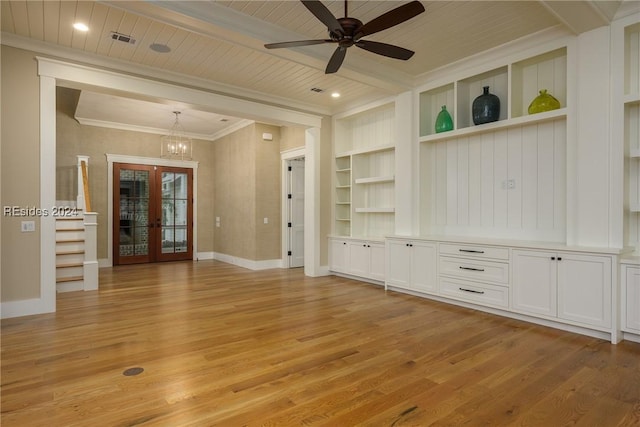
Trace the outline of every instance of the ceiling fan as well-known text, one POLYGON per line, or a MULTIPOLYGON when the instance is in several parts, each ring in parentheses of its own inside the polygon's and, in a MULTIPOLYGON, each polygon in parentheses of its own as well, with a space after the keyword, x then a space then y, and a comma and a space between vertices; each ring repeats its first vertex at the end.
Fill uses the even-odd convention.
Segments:
POLYGON ((365 50, 384 56, 403 60, 407 60, 413 56, 414 52, 404 48, 376 41, 362 40, 362 37, 370 35, 397 25, 414 17, 425 11, 424 7, 421 2, 416 0, 393 9, 364 24, 359 19, 348 17, 348 8, 347 1, 344 1, 345 17, 337 18, 318 0, 301 0, 305 7, 319 20, 328 27, 330 39, 305 40, 265 44, 265 48, 271 49, 278 48, 286 48, 329 43, 337 43, 338 45, 327 65, 325 73, 328 74, 337 72, 343 62, 348 48, 354 45, 365 50))

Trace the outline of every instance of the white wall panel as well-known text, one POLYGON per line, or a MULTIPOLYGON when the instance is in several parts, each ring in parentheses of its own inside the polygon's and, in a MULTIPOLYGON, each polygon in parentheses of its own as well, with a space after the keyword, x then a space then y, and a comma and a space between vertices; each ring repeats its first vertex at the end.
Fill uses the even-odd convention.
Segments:
POLYGON ((430 231, 435 234, 466 235, 518 238, 534 240, 564 241, 566 231, 565 227, 566 203, 565 198, 566 176, 566 128, 564 118, 553 121, 537 124, 525 125, 483 134, 423 144, 434 144, 432 178, 435 185, 432 200, 435 217, 430 231), (512 179, 516 188, 506 188, 506 183, 512 179))

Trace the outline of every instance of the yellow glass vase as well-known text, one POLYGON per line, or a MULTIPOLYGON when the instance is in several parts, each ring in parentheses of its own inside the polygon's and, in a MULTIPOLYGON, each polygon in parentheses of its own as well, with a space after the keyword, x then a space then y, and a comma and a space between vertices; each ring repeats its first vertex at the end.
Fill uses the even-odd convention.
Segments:
POLYGON ((555 110, 560 108, 560 102, 556 98, 549 94, 548 94, 546 89, 539 90, 539 95, 532 101, 528 108, 528 114, 534 114, 547 111, 555 110))

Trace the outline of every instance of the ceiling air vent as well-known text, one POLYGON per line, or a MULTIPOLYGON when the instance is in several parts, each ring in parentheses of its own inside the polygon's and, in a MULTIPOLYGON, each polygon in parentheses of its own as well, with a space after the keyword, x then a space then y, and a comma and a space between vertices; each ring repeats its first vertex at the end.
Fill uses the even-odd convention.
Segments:
POLYGON ((132 36, 112 31, 110 34, 112 39, 118 41, 130 44, 135 45, 136 41, 132 36))
POLYGON ((310 89, 313 92, 320 93, 324 92, 324 90, 320 88, 314 87, 310 89))

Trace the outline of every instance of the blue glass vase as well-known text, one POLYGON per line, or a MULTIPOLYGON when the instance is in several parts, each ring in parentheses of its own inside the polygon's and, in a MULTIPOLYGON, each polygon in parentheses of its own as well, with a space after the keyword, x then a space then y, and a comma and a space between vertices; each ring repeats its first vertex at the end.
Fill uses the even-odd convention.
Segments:
POLYGON ((489 86, 483 86, 483 94, 479 96, 473 101, 472 108, 472 115, 474 124, 476 125, 493 122, 499 120, 500 110, 500 100, 496 95, 489 93, 489 86))

